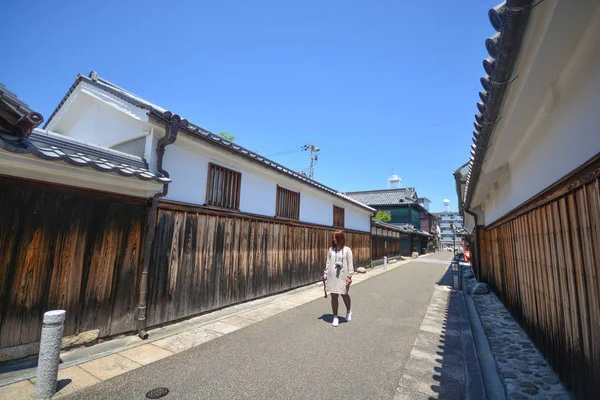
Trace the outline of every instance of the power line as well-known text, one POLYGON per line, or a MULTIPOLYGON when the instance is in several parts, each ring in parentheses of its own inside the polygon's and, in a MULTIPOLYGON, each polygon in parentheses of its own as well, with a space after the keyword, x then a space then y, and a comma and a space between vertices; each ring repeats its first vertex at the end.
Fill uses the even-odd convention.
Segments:
POLYGON ((275 153, 267 155, 265 155, 265 157, 270 158, 282 155, 290 154, 299 151, 303 150, 302 149, 301 147, 296 147, 291 149, 275 153))

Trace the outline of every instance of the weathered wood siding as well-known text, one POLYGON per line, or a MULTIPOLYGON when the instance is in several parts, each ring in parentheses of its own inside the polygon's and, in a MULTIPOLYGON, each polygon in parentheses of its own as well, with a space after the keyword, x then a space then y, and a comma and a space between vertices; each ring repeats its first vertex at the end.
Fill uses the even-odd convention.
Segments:
POLYGON ((384 256, 391 257, 400 256, 400 238, 388 237, 376 236, 372 236, 372 248, 373 260, 378 260, 383 259, 384 256))
POLYGON ((146 216, 146 204, 132 204, 121 198, 111 198, 85 192, 0 177, 0 347, 10 346, 38 341, 40 336, 42 316, 45 311, 53 309, 65 309, 67 313, 65 335, 96 329, 104 336, 135 330, 135 310, 137 305, 139 270, 146 216))
MULTIPOLYGON (((165 202, 160 204, 149 272, 148 326, 153 326, 318 281, 322 275, 333 229, 240 214, 223 213, 202 208, 188 207, 165 202)), ((370 247, 370 235, 365 233, 348 232, 347 243, 353 250, 355 267, 368 266, 371 260, 370 247)))
POLYGON ((481 264, 477 270, 480 280, 487 282, 531 337, 557 372, 579 398, 600 399, 600 181, 600 162, 597 162, 579 176, 564 183, 519 212, 493 227, 479 230, 481 264))

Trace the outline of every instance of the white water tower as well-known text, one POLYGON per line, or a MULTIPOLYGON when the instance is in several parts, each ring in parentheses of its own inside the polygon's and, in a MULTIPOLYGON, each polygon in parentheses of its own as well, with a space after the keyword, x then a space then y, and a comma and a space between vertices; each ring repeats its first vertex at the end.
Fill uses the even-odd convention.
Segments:
POLYGON ((396 174, 392 174, 388 180, 388 188, 391 189, 396 189, 401 188, 402 183, 402 179, 396 174))
POLYGON ((450 200, 448 199, 444 199, 443 202, 444 208, 444 212, 449 212, 449 210, 450 200))

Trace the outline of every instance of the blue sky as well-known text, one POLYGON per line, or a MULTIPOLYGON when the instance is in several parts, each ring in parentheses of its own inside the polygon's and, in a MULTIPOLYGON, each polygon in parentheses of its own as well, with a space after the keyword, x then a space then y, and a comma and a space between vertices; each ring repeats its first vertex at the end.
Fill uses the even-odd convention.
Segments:
MULTIPOLYGON (((455 2, 390 0, 374 1, 258 1, 106 1, 29 2, 27 6, 9 0, 0 4, 5 39, 0 67, 0 80, 47 119, 78 73, 97 71, 99 75, 214 132, 226 131, 235 135, 237 143, 268 156, 299 148, 308 140, 322 148, 314 179, 342 191, 383 189, 392 170, 402 177, 404 187, 415 187, 419 195, 431 198, 433 211, 441 210, 444 197, 452 200, 451 209, 458 208, 452 172, 469 158, 472 128, 485 56, 484 40, 493 34, 486 12, 498 1, 474 0, 461 5, 455 2)), ((309 165, 309 154, 294 150, 271 158, 297 171, 309 165)))

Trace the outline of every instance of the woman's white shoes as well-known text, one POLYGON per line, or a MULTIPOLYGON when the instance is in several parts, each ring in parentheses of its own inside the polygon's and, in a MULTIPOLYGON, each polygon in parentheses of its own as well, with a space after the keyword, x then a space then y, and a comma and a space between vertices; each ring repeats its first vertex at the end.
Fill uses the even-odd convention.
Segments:
POLYGON ((352 312, 350 311, 348 311, 346 315, 346 321, 349 322, 351 321, 352 317, 352 312))
POLYGON ((332 325, 333 327, 337 327, 339 324, 339 320, 337 316, 335 317, 334 317, 332 325))

